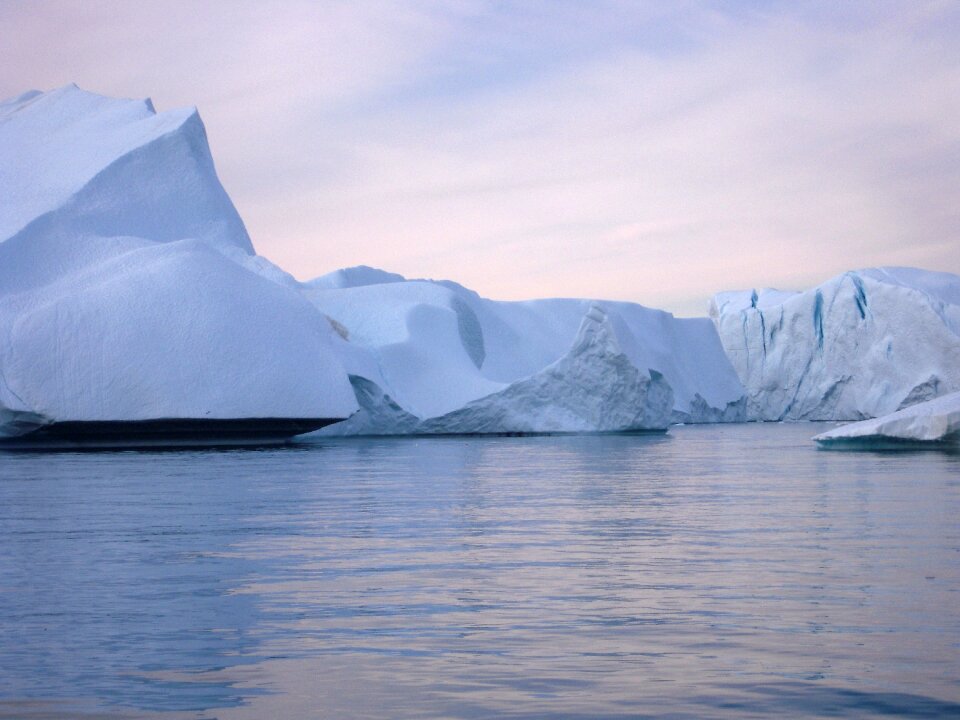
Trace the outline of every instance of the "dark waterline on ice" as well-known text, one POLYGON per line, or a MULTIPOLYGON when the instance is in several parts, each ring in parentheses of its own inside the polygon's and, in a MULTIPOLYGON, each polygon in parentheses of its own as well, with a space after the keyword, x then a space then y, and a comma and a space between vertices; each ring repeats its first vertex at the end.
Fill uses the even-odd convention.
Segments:
POLYGON ((826 425, 747 425, 675 428, 666 436, 592 436, 346 440, 275 449, 220 451, 12 454, 0 455, 0 717, 439 717, 580 718, 799 716, 960 716, 960 455, 949 452, 821 452, 808 440, 826 425))

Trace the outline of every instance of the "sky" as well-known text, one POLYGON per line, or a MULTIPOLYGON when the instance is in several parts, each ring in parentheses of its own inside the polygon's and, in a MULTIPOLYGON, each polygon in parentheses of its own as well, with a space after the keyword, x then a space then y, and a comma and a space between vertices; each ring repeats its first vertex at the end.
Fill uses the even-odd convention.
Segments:
POLYGON ((803 289, 851 268, 904 264, 960 274, 960 2, 914 0, 854 2, 622 2, 613 0, 321 2, 0 0, 0 98, 75 83, 84 89, 115 97, 152 98, 158 110, 196 105, 205 123, 219 176, 243 218, 258 252, 302 280, 360 263, 415 277, 450 278, 494 299, 570 296, 631 300, 684 315, 703 315, 713 292, 754 287, 803 289))

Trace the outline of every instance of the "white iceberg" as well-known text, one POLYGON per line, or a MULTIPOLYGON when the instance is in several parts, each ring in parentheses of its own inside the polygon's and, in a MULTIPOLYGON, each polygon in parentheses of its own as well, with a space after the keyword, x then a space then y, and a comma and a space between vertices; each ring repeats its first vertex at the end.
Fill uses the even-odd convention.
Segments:
POLYGON ((323 431, 328 434, 403 434, 411 432, 569 432, 664 428, 669 422, 717 422, 745 420, 745 392, 725 354, 710 319, 678 319, 667 313, 630 303, 565 299, 501 302, 488 300, 450 281, 406 280, 395 274, 363 267, 341 270, 305 284, 303 292, 341 331, 343 339, 338 345, 361 404, 360 415, 323 431), (591 372, 580 372, 572 358, 584 352, 584 337, 594 338, 593 328, 601 315, 605 351, 585 354, 599 363, 591 372), (595 412, 586 407, 587 386, 596 399, 607 396, 611 402, 595 412), (674 401, 663 415, 661 388, 669 387, 674 401), (638 388, 642 378, 653 383, 649 393, 638 388), (615 356, 620 364, 616 373, 606 361, 615 356))
POLYGON ((960 392, 956 392, 921 403, 882 417, 849 424, 813 437, 822 448, 875 448, 912 446, 920 444, 960 444, 960 392))
POLYGON ((750 420, 859 420, 882 415, 960 389, 960 276, 907 268, 879 268, 845 273, 807 292, 789 293, 771 290, 720 293, 712 300, 710 310, 727 354, 748 392, 750 420))
POLYGON ((354 394, 333 345, 336 335, 329 322, 304 299, 290 277, 255 254, 240 217, 217 179, 202 123, 194 109, 156 113, 149 101, 109 99, 70 86, 46 93, 31 92, 0 104, 0 333, 0 435, 15 435, 50 423, 291 418, 342 419, 357 410, 354 394))
POLYGON ((420 418, 438 416, 459 408, 468 402, 504 388, 504 383, 487 377, 478 369, 483 337, 474 313, 447 288, 429 282, 390 282, 333 290, 318 290, 309 286, 304 289, 305 296, 340 328, 346 340, 341 343, 342 361, 351 375, 363 377, 375 383, 406 411, 420 418))
POLYGON ((460 409, 421 424, 417 431, 431 433, 550 432, 616 432, 665 429, 670 424, 673 405, 673 391, 661 374, 654 370, 643 371, 636 367, 622 351, 607 315, 599 306, 593 306, 584 317, 578 335, 568 353, 536 374, 510 384, 502 390, 469 403, 460 409))

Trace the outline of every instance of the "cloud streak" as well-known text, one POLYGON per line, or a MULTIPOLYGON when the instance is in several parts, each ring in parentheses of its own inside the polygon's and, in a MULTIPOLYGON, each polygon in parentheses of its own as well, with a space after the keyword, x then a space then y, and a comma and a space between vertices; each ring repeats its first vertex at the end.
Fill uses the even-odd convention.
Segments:
POLYGON ((367 263, 414 276, 450 277, 495 298, 572 295, 630 299, 688 314, 701 314, 712 291, 749 285, 805 286, 845 269, 878 264, 910 264, 960 272, 960 217, 954 200, 960 177, 960 9, 950 3, 764 4, 543 3, 485 4, 405 3, 151 4, 0 3, 0 49, 7 61, 0 72, 0 95, 73 82, 105 94, 153 96, 159 108, 196 103, 207 124, 218 168, 260 252, 303 279, 349 264, 367 263))

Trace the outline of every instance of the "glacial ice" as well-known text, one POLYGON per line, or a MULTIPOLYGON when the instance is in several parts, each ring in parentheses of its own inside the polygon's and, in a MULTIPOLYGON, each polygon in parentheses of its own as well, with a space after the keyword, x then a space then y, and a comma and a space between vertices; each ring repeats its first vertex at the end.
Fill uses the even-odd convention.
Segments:
POLYGON ((0 435, 16 435, 54 421, 257 418, 278 417, 345 418, 357 409, 356 399, 334 346, 335 330, 301 295, 294 280, 255 254, 243 224, 217 178, 201 121, 194 109, 156 113, 149 101, 109 99, 69 86, 46 93, 31 92, 0 104, 0 325, 0 435))
POLYGON ((856 420, 880 416, 960 389, 960 277, 900 267, 848 272, 804 293, 763 290, 717 294, 709 318, 683 319, 632 303, 562 298, 512 302, 491 301, 452 281, 415 280, 366 266, 344 268, 304 284, 256 253, 242 221, 217 178, 202 122, 194 108, 156 113, 150 101, 109 99, 68 86, 47 93, 29 92, 0 104, 0 434, 16 435, 53 421, 175 418, 350 417, 326 430, 332 434, 627 431, 662 428, 672 422, 733 422, 747 420, 856 420))
POLYGON ((725 350, 748 392, 748 416, 760 420, 858 420, 885 415, 897 410, 960 389, 960 276, 908 268, 878 268, 844 273, 807 292, 791 293, 769 290, 719 293, 711 303, 710 313, 717 326, 725 350))
POLYGON ((320 431, 324 434, 360 434, 502 432, 571 432, 661 428, 670 422, 715 422, 745 419, 745 393, 724 353, 710 319, 677 319, 670 314, 629 303, 565 299, 502 302, 487 300, 458 284, 447 281, 411 280, 370 268, 350 268, 304 285, 304 294, 343 331, 342 360, 350 375, 362 410, 356 418, 320 431), (605 352, 591 355, 596 365, 571 359, 601 314, 605 352), (668 386, 674 399, 665 416, 660 413, 664 386, 668 386), (596 397, 590 402, 578 387, 589 387, 596 397), (603 418, 586 406, 595 400, 603 418), (640 388, 642 378, 652 383, 649 392, 640 388))
POLYGON ((955 392, 934 399, 919 403, 885 416, 849 424, 813 437, 821 447, 844 449, 899 447, 918 444, 960 444, 960 392, 955 392))
POLYGON ((672 420, 707 421, 743 419, 745 395, 708 319, 678 320, 668 314, 631 304, 558 299, 509 304, 489 301, 453 282, 415 281, 368 267, 346 268, 303 285, 255 252, 244 225, 216 176, 202 123, 195 109, 156 113, 150 101, 110 99, 69 86, 45 93, 33 92, 0 103, 0 292, 0 435, 17 435, 50 422, 299 417, 350 418, 329 430, 341 434, 439 432, 553 432, 662 429, 672 420))
POLYGON ((30 92, 0 105, 0 242, 21 236, 61 235, 66 246, 68 236, 135 237, 155 242, 166 242, 188 238, 199 239, 219 249, 253 254, 253 247, 241 219, 216 176, 202 122, 195 108, 156 113, 150 100, 120 100, 88 93, 72 85, 44 93, 30 92))

